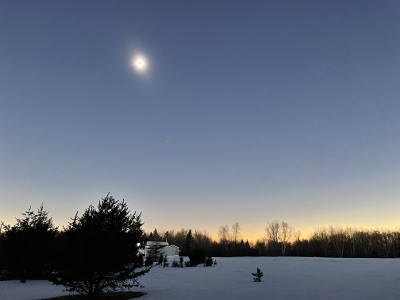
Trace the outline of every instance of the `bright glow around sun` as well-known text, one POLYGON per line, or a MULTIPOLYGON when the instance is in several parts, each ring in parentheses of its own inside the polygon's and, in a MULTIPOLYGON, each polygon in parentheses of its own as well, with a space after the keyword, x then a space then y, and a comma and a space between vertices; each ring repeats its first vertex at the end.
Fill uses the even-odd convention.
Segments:
POLYGON ((143 72, 147 70, 148 65, 147 61, 145 57, 141 55, 137 55, 133 57, 131 63, 134 68, 137 72, 143 72))
POLYGON ((144 67, 144 63, 143 60, 139 59, 136 63, 137 67, 141 68, 144 67))

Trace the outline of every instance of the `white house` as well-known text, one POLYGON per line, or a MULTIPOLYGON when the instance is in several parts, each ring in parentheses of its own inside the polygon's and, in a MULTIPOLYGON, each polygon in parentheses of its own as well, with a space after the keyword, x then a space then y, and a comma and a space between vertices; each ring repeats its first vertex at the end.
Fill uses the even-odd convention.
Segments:
POLYGON ((173 245, 169 245, 168 242, 158 241, 147 241, 145 247, 145 248, 140 250, 139 253, 143 255, 147 258, 148 257, 158 258, 160 255, 165 256, 172 256, 179 255, 180 250, 178 246, 173 245))
POLYGON ((179 251, 180 253, 179 247, 175 245, 169 245, 163 248, 163 255, 166 256, 177 256, 175 255, 179 256, 179 251))

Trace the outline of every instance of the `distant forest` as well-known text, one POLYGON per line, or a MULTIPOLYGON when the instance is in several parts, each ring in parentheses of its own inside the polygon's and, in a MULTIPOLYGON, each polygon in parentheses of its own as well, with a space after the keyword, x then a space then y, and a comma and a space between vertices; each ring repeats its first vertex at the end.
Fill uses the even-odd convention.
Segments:
POLYGON ((400 256, 400 232, 387 230, 367 230, 336 226, 321 228, 313 232, 309 239, 301 239, 298 232, 286 222, 272 221, 267 224, 265 230, 265 238, 252 242, 240 236, 240 226, 237 222, 230 227, 226 225, 219 228, 218 240, 213 240, 206 231, 185 229, 160 232, 156 229, 152 232, 144 234, 147 240, 158 241, 165 241, 179 247, 182 255, 186 255, 189 248, 198 247, 204 249, 208 256, 216 257, 237 256, 294 256, 317 257, 362 258, 394 258, 400 256))

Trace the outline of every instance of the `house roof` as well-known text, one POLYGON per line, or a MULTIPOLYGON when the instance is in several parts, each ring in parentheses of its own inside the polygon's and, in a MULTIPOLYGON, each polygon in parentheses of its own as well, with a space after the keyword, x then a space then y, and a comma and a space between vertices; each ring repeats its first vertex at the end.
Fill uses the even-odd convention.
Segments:
POLYGON ((169 245, 168 242, 160 241, 147 241, 146 244, 146 246, 167 246, 169 245))

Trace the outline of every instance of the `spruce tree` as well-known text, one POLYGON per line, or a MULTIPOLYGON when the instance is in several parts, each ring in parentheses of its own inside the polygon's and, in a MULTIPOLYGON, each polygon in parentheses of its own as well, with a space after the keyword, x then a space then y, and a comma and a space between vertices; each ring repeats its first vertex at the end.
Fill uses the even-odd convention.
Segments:
POLYGON ((164 268, 169 266, 168 259, 166 255, 165 255, 163 259, 163 266, 164 268))
POLYGON ((206 258, 204 264, 205 267, 208 267, 213 266, 214 262, 211 256, 207 257, 206 258))
POLYGON ((36 213, 30 208, 23 214, 23 218, 17 220, 17 224, 11 227, 7 227, 2 237, 4 265, 3 267, 9 271, 12 276, 24 282, 28 279, 39 279, 46 278, 46 274, 50 271, 50 267, 52 260, 52 251, 57 233, 57 229, 53 224, 52 218, 48 216, 48 212, 44 209, 42 204, 36 213))
POLYGON ((185 250, 186 254, 189 255, 192 249, 192 246, 194 242, 194 240, 191 229, 190 228, 186 236, 185 241, 186 239, 185 250))
POLYGON ((264 276, 262 271, 258 268, 257 267, 257 271, 256 273, 252 273, 253 277, 254 275, 253 281, 256 282, 261 282, 261 278, 264 276))
POLYGON ((138 270, 142 265, 142 261, 138 254, 138 248, 143 236, 141 215, 136 213, 130 214, 126 203, 118 201, 108 194, 105 198, 100 201, 97 207, 91 206, 85 211, 81 217, 76 216, 62 235, 60 242, 59 255, 60 259, 57 266, 55 275, 52 280, 54 284, 62 285, 69 291, 85 294, 91 299, 104 291, 128 288, 135 286, 137 277, 144 275, 150 268, 138 270))
POLYGON ((164 260, 164 256, 161 254, 163 253, 161 253, 158 258, 158 263, 157 263, 160 267, 162 265, 164 260))

